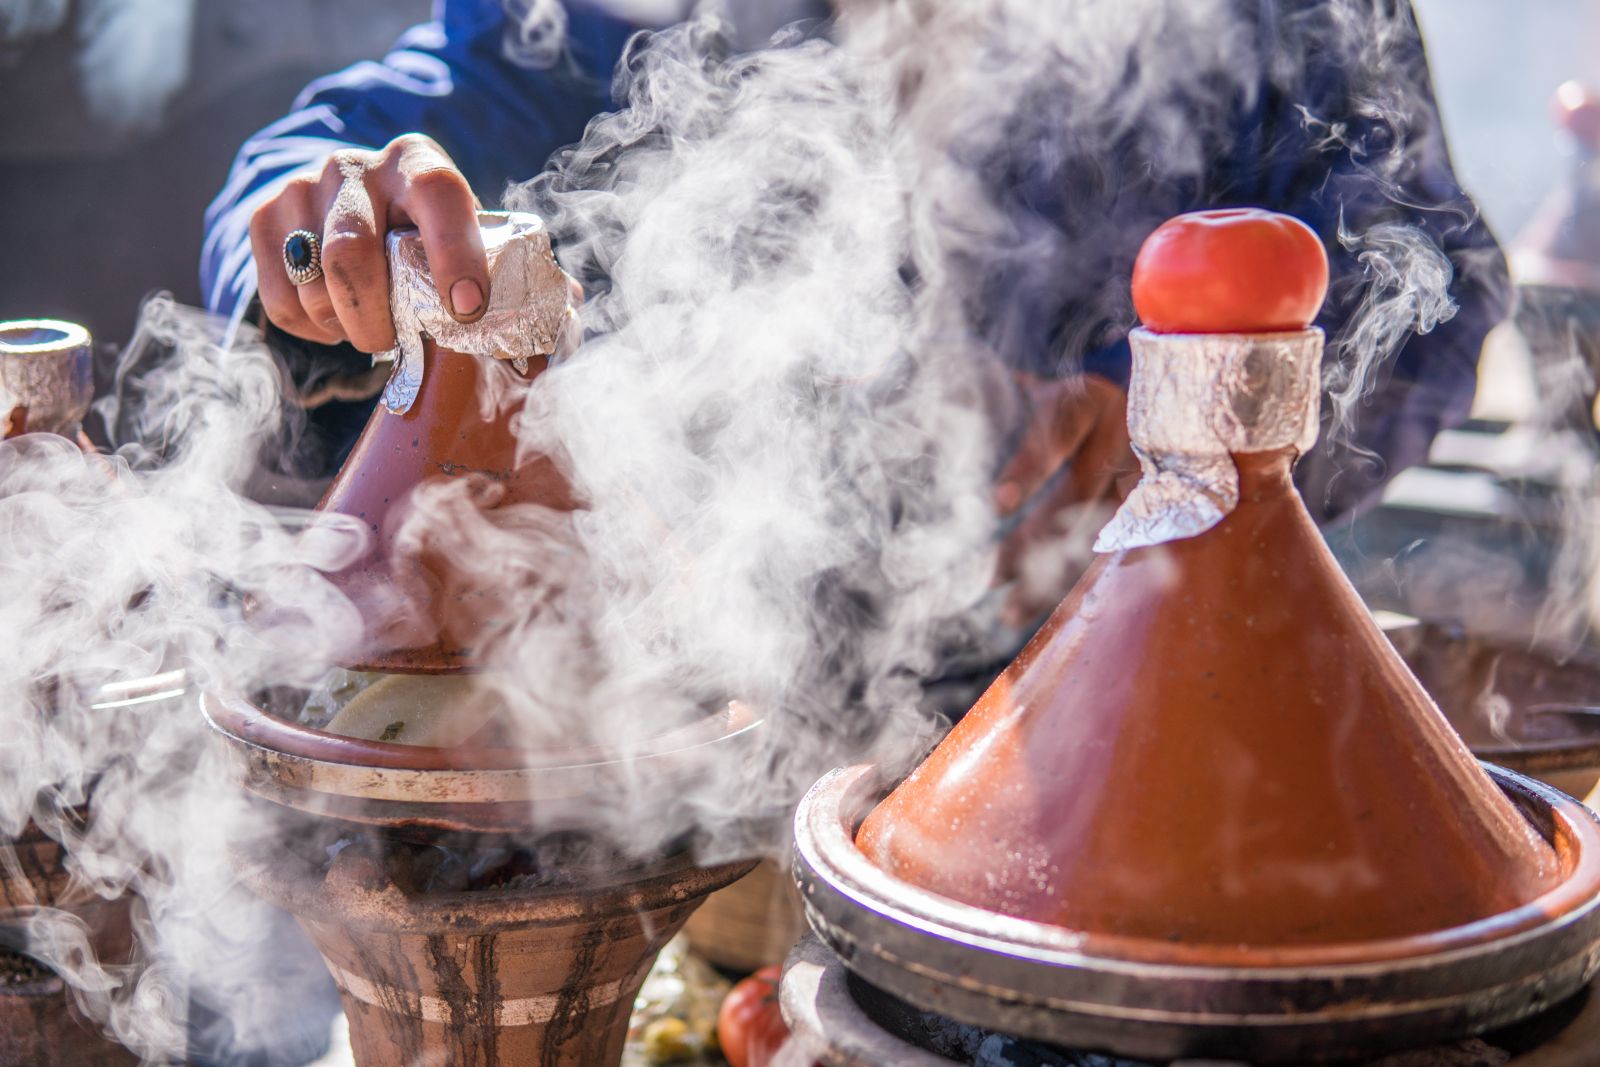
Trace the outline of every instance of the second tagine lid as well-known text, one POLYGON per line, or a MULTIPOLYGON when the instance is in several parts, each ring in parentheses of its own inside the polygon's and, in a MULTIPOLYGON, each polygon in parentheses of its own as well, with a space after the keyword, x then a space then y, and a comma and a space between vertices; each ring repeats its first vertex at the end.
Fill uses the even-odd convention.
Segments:
POLYGON ((1095 563, 1034 639, 931 755, 865 819, 856 843, 881 869, 923 889, 991 911, 1084 932, 1184 946, 1308 946, 1410 937, 1474 922, 1523 906, 1558 883, 1560 865, 1551 849, 1488 778, 1384 637, 1326 547, 1291 481, 1291 465, 1317 438, 1322 333, 1310 325, 1325 295, 1328 265, 1318 237, 1293 218, 1247 210, 1180 216, 1157 230, 1142 249, 1133 285, 1144 327, 1134 332, 1129 424, 1143 480, 1100 536, 1095 563))
POLYGON ((397 349, 385 356, 396 363, 383 397, 317 509, 342 514, 366 526, 371 545, 363 557, 331 578, 363 612, 371 630, 369 645, 354 669, 406 673, 447 673, 480 667, 483 639, 515 614, 501 576, 479 548, 496 512, 514 505, 537 505, 558 512, 572 511, 576 503, 568 482, 548 457, 519 453, 518 426, 530 384, 545 368, 575 319, 568 279, 554 259, 547 230, 537 215, 483 211, 479 224, 491 274, 488 308, 476 323, 460 324, 444 310, 432 280, 420 234, 413 228, 395 230, 387 239, 397 349))

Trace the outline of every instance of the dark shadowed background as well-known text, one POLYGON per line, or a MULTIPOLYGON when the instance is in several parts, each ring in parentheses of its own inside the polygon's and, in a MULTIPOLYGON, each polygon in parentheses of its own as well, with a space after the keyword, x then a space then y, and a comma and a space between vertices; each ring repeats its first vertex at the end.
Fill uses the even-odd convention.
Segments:
MULTIPOLYGON (((192 0, 129 0, 123 6, 145 26, 105 24, 86 27, 82 0, 66 0, 61 25, 48 34, 0 43, 0 250, 0 319, 49 316, 81 321, 102 341, 121 341, 129 335, 142 297, 165 288, 187 303, 200 303, 197 268, 204 208, 224 180, 233 154, 247 135, 286 112, 297 93, 310 79, 361 59, 380 56, 404 28, 428 17, 429 0, 192 0), (77 64, 84 38, 98 32, 127 41, 112 47, 130 62, 109 72, 98 107, 77 64), (182 81, 166 101, 138 99, 126 86, 176 76, 182 81), (132 114, 101 116, 121 101, 132 114)), ((97 55, 91 66, 104 73, 110 64, 97 55)))
MULTIPOLYGON (((127 338, 143 295, 162 288, 198 304, 197 262, 203 209, 223 181, 234 150, 249 133, 284 113, 306 81, 360 59, 378 57, 404 28, 428 16, 426 0, 0 0, 0 319, 47 316, 83 321, 105 343, 127 338), (31 18, 35 29, 18 34, 15 27, 31 18)), ((1513 237, 1563 165, 1548 120, 1547 100, 1557 84, 1568 77, 1600 81, 1600 0, 1542 0, 1526 5, 1497 0, 1415 0, 1432 53, 1438 92, 1460 173, 1505 241, 1513 237)))

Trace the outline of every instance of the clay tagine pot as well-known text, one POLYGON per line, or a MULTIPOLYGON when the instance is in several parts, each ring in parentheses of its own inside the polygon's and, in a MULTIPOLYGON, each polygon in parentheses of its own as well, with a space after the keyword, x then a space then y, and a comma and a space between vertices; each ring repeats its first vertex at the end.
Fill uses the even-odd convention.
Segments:
POLYGON ((567 279, 555 262, 543 221, 529 214, 484 212, 479 221, 491 274, 489 307, 479 321, 465 326, 444 313, 431 280, 419 232, 408 228, 390 233, 391 297, 399 348, 388 355, 397 365, 377 409, 317 508, 364 523, 374 537, 365 557, 332 577, 374 625, 373 644, 353 667, 365 671, 439 673, 479 667, 482 641, 500 623, 513 621, 500 584, 462 567, 447 528, 407 526, 420 491, 458 485, 490 522, 496 509, 527 503, 569 512, 576 504, 568 484, 547 456, 518 457, 517 426, 529 384, 546 366, 574 319, 567 279))
MULTIPOLYGON (((1190 335, 1181 317, 1167 333, 1137 332, 1140 366, 1129 418, 1147 470, 1141 487, 1100 539, 1101 556, 1036 638, 931 756, 864 822, 859 839, 863 851, 890 873, 953 899, 1072 929, 1186 945, 1322 945, 1415 935, 1468 923, 1520 907, 1555 885, 1559 867, 1552 852, 1487 777, 1379 630, 1323 543, 1291 480, 1292 461, 1315 440, 1321 333, 1190 335)), ((1307 232, 1307 255, 1322 259, 1321 245, 1307 232)))
POLYGON ((92 348, 89 333, 77 324, 55 320, 40 319, 0 322, 0 439, 30 432, 46 432, 76 439, 92 396, 92 348))
MULTIPOLYGON (((320 949, 340 990, 359 1067, 437 1063, 460 1067, 614 1065, 620 1057, 633 1000, 656 954, 706 895, 748 872, 754 861, 698 868, 684 848, 543 872, 537 881, 441 888, 408 875, 417 855, 478 856, 521 852, 554 834, 595 835, 596 811, 617 809, 620 796, 669 796, 713 761, 739 759, 761 725, 747 707, 731 701, 680 717, 644 713, 626 744, 594 743, 510 706, 484 679, 485 644, 529 607, 472 558, 476 523, 494 524, 500 509, 531 505, 560 513, 578 506, 567 482, 546 456, 518 456, 518 424, 530 383, 545 367, 572 320, 569 289, 537 217, 486 213, 480 217, 491 274, 488 312, 475 324, 461 325, 441 310, 417 233, 403 230, 389 236, 391 298, 400 348, 383 400, 319 507, 365 524, 372 536, 366 556, 332 577, 369 621, 373 639, 344 681, 327 684, 331 718, 319 719, 305 693, 203 694, 202 709, 222 739, 247 790, 314 820, 288 813, 261 855, 236 842, 241 876, 259 895, 293 913, 320 949), (320 834, 335 834, 338 847, 301 857, 294 844, 320 834), (472 514, 444 513, 441 499, 472 514), (347 682, 355 695, 332 697, 347 682)), ((563 581, 579 571, 572 560, 555 560, 563 581)))
POLYGON ((909 999, 938 998, 929 958, 913 976, 887 958, 917 959, 896 923, 945 930, 953 984, 965 990, 995 968, 1012 969, 983 986, 1022 1000, 1016 1032, 1134 1055, 1214 1054, 1253 1049, 1264 1058, 1307 1060, 1471 1033, 1581 988, 1599 935, 1600 824, 1571 799, 1511 776, 1497 782, 1476 761, 1381 632, 1326 548, 1291 481, 1291 465, 1317 438, 1322 333, 1309 325, 1326 292, 1326 261, 1317 237, 1295 220, 1250 210, 1179 217, 1151 235, 1135 269, 1135 304, 1146 325, 1135 332, 1128 424, 1144 477, 1097 541, 1098 559, 1030 644, 929 757, 873 808, 870 777, 855 769, 818 784, 796 817, 797 855, 814 927, 852 966, 873 967, 909 999), (1496 957, 1544 939, 1540 961, 1496 957))

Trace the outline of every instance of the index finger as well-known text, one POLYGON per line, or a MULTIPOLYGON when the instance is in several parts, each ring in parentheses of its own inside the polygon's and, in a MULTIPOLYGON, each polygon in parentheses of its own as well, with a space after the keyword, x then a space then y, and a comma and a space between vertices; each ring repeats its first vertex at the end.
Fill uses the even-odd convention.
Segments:
POLYGON ((995 503, 1002 515, 1009 515, 1034 495, 1079 448, 1094 428, 1099 412, 1097 403, 1085 379, 1038 381, 1019 374, 1024 388, 1029 390, 1035 405, 1023 438, 996 480, 995 503))

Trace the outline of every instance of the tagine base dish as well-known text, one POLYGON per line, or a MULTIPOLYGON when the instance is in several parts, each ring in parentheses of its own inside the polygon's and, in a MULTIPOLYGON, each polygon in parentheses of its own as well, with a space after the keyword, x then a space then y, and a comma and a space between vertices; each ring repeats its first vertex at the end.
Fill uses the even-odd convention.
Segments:
POLYGON ((239 780, 252 793, 274 803, 311 814, 367 825, 514 834, 536 826, 546 830, 586 825, 596 797, 608 797, 619 787, 671 789, 718 760, 738 760, 756 738, 762 721, 737 701, 708 711, 696 719, 642 740, 631 752, 581 748, 538 750, 478 747, 439 748, 350 738, 286 721, 244 699, 207 693, 200 698, 201 709, 227 748, 239 780))
MULTIPOLYGON (((780 999, 796 1045, 819 1067, 955 1067, 976 1064, 1014 1064, 1032 1067, 1252 1067, 1246 1061, 1217 1059, 1169 1061, 1129 1060, 1045 1045, 973 1025, 961 1024, 918 1009, 862 981, 813 936, 798 942, 787 961, 780 999)), ((1379 1059, 1350 1061, 1352 1067, 1591 1067, 1594 1048, 1600 1047, 1600 990, 1592 984, 1567 1001, 1517 1025, 1451 1044, 1405 1051, 1379 1059)))
POLYGON ((1200 1056, 1259 1063, 1358 1062, 1395 1050, 1456 1041, 1531 1017, 1575 995, 1600 971, 1600 906, 1594 888, 1600 873, 1600 821, 1581 804, 1541 784, 1492 766, 1485 766, 1497 785, 1564 860, 1565 878, 1553 891, 1515 912, 1419 938, 1275 950, 1173 944, 1086 934, 991 912, 927 892, 881 871, 855 846, 856 829, 887 786, 869 766, 837 770, 817 783, 802 803, 796 820, 796 874, 813 931, 860 979, 922 1010, 1050 1045, 1098 1050, 1151 1061, 1200 1056))

